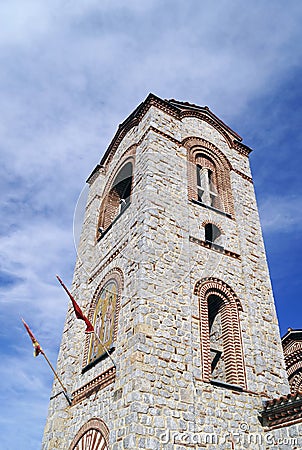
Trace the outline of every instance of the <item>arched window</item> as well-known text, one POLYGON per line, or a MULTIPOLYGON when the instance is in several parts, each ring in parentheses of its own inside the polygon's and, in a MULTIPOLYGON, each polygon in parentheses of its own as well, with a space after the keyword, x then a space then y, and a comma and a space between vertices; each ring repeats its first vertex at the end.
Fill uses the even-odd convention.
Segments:
POLYGON ((127 207, 130 203, 133 177, 133 167, 132 162, 127 162, 119 171, 109 187, 105 189, 106 193, 103 199, 101 206, 98 228, 98 236, 100 236, 110 225, 127 207))
POLYGON ((226 157, 217 147, 201 138, 194 137, 190 137, 183 140, 183 145, 187 148, 188 168, 188 188, 189 200, 197 201, 208 207, 214 208, 228 214, 233 214, 233 200, 231 186, 230 175, 231 165, 226 157))
POLYGON ((223 342, 223 331, 221 316, 221 311, 224 306, 222 300, 218 297, 214 295, 210 295, 208 299, 208 312, 209 334, 210 342, 211 364, 211 379, 216 379, 221 381, 226 382, 226 371, 224 357, 225 359, 225 354, 223 342))
POLYGON ((234 293, 231 288, 221 281, 213 278, 208 278, 198 282, 195 287, 194 293, 198 295, 200 304, 201 351, 202 363, 202 372, 203 380, 208 382, 212 380, 239 386, 245 389, 245 377, 241 336, 239 320, 239 310, 241 310, 241 305, 239 300, 234 293))
MULTIPOLYGON (((219 199, 217 187, 217 183, 215 170, 212 164, 208 160, 207 163, 202 165, 198 164, 196 165, 197 183, 197 192, 198 200, 209 206, 218 207, 220 203, 219 204, 219 199), (211 169, 207 167, 211 165, 211 169)), ((196 158, 198 159, 202 159, 204 164, 204 158, 196 158)))
POLYGON ((101 283, 94 296, 89 309, 88 317, 94 326, 95 334, 87 335, 86 340, 83 371, 87 370, 94 365, 111 351, 114 349, 115 343, 117 336, 118 318, 123 280, 122 272, 117 267, 108 273, 101 283))
POLYGON ((109 431, 107 427, 104 422, 100 419, 95 418, 88 421, 79 431, 73 440, 69 448, 71 450, 105 450, 109 449, 109 431))
POLYGON ((197 199, 206 205, 211 206, 217 209, 222 209, 222 203, 220 198, 219 187, 219 181, 217 175, 217 169, 215 163, 209 158, 201 152, 195 155, 196 175, 196 181, 197 199))

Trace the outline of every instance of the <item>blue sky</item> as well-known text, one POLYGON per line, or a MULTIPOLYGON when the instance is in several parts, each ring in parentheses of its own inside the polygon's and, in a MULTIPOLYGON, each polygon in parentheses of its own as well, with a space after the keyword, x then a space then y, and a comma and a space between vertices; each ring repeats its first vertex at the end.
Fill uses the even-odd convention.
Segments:
POLYGON ((56 360, 68 300, 55 278, 56 272, 70 286, 76 255, 73 238, 73 217, 76 203, 88 175, 100 159, 112 138, 119 123, 151 92, 163 98, 173 98, 207 106, 244 138, 244 142, 254 149, 251 162, 282 335, 289 326, 302 329, 301 284, 300 277, 301 265, 302 191, 300 169, 302 162, 302 84, 302 2, 273 0, 246 2, 235 0, 210 1, 204 0, 136 0, 34 1, 11 0, 0 4, 0 84, 1 88, 0 155, 1 220, 0 231, 1 360, 0 425, 2 433, 0 448, 35 450, 39 448, 48 406, 52 377, 42 357, 33 358, 31 345, 20 320, 21 315, 28 321, 52 361, 56 360))

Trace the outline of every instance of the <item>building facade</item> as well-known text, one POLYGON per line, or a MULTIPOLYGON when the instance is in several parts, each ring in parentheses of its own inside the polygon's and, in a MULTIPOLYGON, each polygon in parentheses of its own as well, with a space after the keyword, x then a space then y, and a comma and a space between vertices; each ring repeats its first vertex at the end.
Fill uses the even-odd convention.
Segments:
POLYGON ((278 413, 275 398, 287 404, 290 392, 249 164, 250 149, 242 143, 242 139, 207 108, 173 100, 163 100, 151 93, 120 126, 102 159, 88 179, 89 193, 73 282, 73 296, 94 326, 95 335, 85 335, 82 321, 76 321, 71 306, 67 314, 57 366, 58 372, 72 396, 71 407, 61 393, 60 385, 54 382, 43 442, 43 450, 164 449, 206 448, 210 449, 247 448, 260 449, 299 448, 299 433, 302 429, 297 416, 293 421, 291 414, 277 423, 272 417, 278 413))

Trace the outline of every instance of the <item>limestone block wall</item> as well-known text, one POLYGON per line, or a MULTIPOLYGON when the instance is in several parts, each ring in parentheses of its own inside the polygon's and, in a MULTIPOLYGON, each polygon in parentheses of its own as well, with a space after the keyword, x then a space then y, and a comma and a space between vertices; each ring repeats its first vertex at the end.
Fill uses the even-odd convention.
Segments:
MULTIPOLYGON (((112 356, 116 364, 115 381, 88 395, 70 408, 62 395, 56 395, 61 389, 54 382, 42 450, 67 449, 78 431, 90 418, 102 418, 110 432, 109 449, 183 449, 199 440, 200 448, 232 448, 235 433, 257 435, 264 439, 265 433, 258 419, 263 400, 289 392, 276 316, 253 188, 250 178, 248 158, 230 147, 225 137, 209 124, 195 117, 185 117, 181 120, 152 105, 137 124, 128 131, 91 182, 90 190, 73 283, 73 292, 84 313, 88 314, 91 301, 102 280, 117 267, 123 274, 123 286, 119 311, 117 336, 112 356), (239 313, 246 385, 244 390, 229 386, 219 386, 203 381, 199 298, 193 288, 199 280, 210 277, 224 281, 236 294, 242 306, 239 313), (182 144, 183 139, 191 136, 200 137, 215 145, 228 159, 233 169, 230 173, 234 210, 232 217, 191 202, 188 197, 188 173, 187 150, 182 144), (101 239, 97 240, 98 217, 104 190, 121 160, 134 145, 135 155, 131 204, 101 239), (223 232, 224 253, 204 246, 204 225, 207 221, 217 224, 223 232)), ((83 374, 85 341, 83 322, 76 321, 71 307, 67 314, 58 361, 58 371, 69 392, 74 392, 114 366, 108 356, 83 374)), ((242 448, 264 449, 263 442, 242 448)))

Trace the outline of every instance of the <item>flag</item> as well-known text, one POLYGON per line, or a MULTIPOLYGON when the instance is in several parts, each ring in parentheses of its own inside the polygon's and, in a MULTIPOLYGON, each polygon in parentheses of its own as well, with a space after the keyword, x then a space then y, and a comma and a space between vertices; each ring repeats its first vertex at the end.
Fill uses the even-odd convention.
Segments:
POLYGON ((22 319, 23 324, 27 331, 29 335, 33 345, 34 349, 34 353, 33 353, 35 357, 39 355, 41 352, 42 354, 44 353, 40 345, 36 339, 34 335, 29 327, 26 322, 22 319))
POLYGON ((75 314, 77 318, 84 321, 86 325, 86 328, 85 333, 94 333, 94 328, 90 321, 89 320, 83 313, 81 309, 67 288, 58 275, 56 277, 62 286, 69 296, 72 302, 74 309, 75 314))

